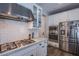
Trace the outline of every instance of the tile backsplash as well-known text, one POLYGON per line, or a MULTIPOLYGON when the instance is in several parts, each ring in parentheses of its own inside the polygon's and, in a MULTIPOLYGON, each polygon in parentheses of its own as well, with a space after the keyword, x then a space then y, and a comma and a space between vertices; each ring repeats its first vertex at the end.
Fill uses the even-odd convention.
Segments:
POLYGON ((29 30, 28 29, 28 24, 24 22, 17 21, 9 20, 0 19, 0 44, 11 42, 24 39, 28 39, 29 30))

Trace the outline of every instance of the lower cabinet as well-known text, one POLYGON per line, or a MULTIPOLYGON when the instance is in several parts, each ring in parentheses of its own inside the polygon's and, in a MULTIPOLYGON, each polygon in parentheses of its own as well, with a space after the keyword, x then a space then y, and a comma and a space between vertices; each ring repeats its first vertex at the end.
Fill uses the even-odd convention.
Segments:
POLYGON ((24 56, 36 56, 36 51, 37 50, 33 49, 32 50, 23 55, 24 56))
POLYGON ((24 47, 23 47, 19 49, 12 51, 7 52, 9 53, 3 54, 1 55, 4 56, 46 56, 47 54, 47 40, 42 40, 44 41, 41 41, 33 45, 26 47, 28 46, 24 47))
POLYGON ((32 45, 34 46, 25 47, 20 49, 18 49, 15 51, 10 52, 2 55, 5 56, 36 56, 36 45, 32 45))
POLYGON ((36 51, 37 49, 36 55, 39 56, 46 56, 47 54, 47 41, 42 41, 44 42, 39 42, 41 43, 37 44, 37 48, 36 51))

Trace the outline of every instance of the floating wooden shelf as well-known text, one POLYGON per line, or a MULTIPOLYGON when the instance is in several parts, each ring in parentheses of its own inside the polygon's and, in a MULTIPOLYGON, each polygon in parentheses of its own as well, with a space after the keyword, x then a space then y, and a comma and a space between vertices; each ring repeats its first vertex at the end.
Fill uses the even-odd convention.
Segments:
POLYGON ((30 22, 34 20, 29 20, 25 18, 18 16, 11 15, 5 14, 0 14, 0 19, 5 19, 12 20, 25 22, 30 22), (24 19, 26 20, 23 20, 24 19))

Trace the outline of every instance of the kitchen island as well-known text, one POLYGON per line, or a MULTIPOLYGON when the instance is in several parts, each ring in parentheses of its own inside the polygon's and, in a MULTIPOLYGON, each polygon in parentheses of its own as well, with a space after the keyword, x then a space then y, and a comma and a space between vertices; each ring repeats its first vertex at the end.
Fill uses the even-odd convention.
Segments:
POLYGON ((0 56, 46 56, 47 54, 47 43, 48 39, 46 38, 36 38, 31 40, 34 40, 35 42, 28 44, 24 46, 22 46, 18 48, 11 50, 0 53, 0 56))

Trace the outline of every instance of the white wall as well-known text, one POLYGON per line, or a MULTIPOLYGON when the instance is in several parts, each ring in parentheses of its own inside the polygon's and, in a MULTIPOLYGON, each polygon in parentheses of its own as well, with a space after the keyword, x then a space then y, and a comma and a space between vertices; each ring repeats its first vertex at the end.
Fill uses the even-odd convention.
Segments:
MULTIPOLYGON (((7 20, 0 19, 0 44, 11 42, 24 39, 28 39, 28 34, 33 32, 33 30, 30 31, 29 28, 32 28, 33 24, 32 22, 28 23, 22 22, 17 21, 7 20)), ((34 3, 17 3, 23 6, 32 10, 33 12, 33 7, 34 3)), ((40 32, 38 30, 34 30, 35 34, 35 37, 38 37, 37 33, 40 32)))
MULTIPOLYGON (((28 39, 29 30, 27 30, 33 26, 33 24, 32 23, 28 23, 28 24, 24 22, 13 21, 11 20, 6 20, 0 19, 0 44, 11 42, 24 39, 28 39)), ((32 10, 33 12, 33 3, 17 3, 27 8, 32 10)))
POLYGON ((67 11, 68 17, 67 21, 78 20, 79 20, 79 8, 69 11, 67 11))
POLYGON ((77 9, 74 9, 67 11, 59 13, 49 16, 48 15, 47 25, 48 37, 49 35, 49 26, 59 25, 58 24, 60 23, 58 22, 70 21, 75 20, 79 20, 79 8, 75 8, 77 9))
POLYGON ((76 9, 75 9, 63 12, 49 16, 48 19, 48 26, 57 25, 59 24, 59 22, 67 21, 78 20, 79 20, 79 8, 78 8, 76 9))
POLYGON ((29 33, 28 28, 28 24, 24 22, 16 21, 8 20, 0 19, 0 44, 7 43, 7 42, 11 42, 24 39, 28 39, 28 35, 29 33))

